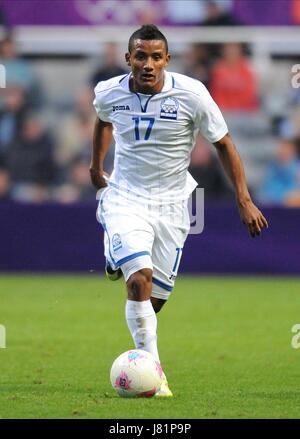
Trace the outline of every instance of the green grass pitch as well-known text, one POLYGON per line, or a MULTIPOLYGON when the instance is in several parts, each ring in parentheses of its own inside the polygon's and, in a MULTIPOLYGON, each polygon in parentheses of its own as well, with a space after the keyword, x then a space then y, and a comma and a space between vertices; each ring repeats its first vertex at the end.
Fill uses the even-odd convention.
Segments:
POLYGON ((300 278, 286 278, 181 277, 177 281, 175 289, 168 303, 158 316, 158 336, 161 360, 175 397, 167 400, 147 399, 121 399, 114 392, 109 381, 109 370, 116 356, 133 346, 124 316, 125 290, 123 281, 111 282, 98 276, 0 276, 0 323, 6 327, 6 349, 0 349, 0 418, 104 418, 108 419, 135 418, 300 418, 300 382, 299 377, 300 349, 293 349, 291 345, 293 324, 300 323, 300 278))

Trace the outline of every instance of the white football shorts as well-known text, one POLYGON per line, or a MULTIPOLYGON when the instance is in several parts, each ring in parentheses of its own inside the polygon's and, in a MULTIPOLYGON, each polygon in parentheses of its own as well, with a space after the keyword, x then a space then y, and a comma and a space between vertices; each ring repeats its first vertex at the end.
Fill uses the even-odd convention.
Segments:
POLYGON ((125 280, 129 279, 130 275, 143 268, 149 268, 153 270, 152 283, 152 296, 158 298, 167 300, 174 286, 174 282, 176 278, 184 244, 190 228, 190 222, 187 204, 188 200, 170 204, 149 204, 141 197, 133 199, 128 197, 125 192, 121 193, 112 187, 108 187, 101 192, 97 213, 97 220, 102 224, 104 231, 104 248, 105 256, 114 269, 121 267, 125 280))

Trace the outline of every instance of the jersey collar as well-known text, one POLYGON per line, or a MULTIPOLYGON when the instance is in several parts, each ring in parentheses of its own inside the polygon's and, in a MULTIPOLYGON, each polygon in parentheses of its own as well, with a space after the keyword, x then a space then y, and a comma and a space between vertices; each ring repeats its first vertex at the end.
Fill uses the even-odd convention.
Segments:
MULTIPOLYGON (((171 73, 165 70, 164 75, 164 84, 162 89, 161 92, 166 92, 172 89, 174 81, 172 76, 171 73)), ((122 78, 121 77, 120 83, 119 81, 121 87, 125 89, 126 91, 131 92, 129 88, 129 81, 132 76, 132 73, 129 73, 128 75, 122 78)))

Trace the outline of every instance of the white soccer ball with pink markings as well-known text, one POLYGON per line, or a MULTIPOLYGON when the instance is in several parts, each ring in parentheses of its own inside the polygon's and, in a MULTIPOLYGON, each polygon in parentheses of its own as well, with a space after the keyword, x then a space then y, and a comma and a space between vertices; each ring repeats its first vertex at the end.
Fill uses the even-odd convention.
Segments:
POLYGON ((163 372, 160 363, 155 359, 153 355, 146 351, 139 349, 135 349, 124 352, 116 358, 112 365, 110 373, 110 380, 113 387, 121 397, 153 397, 162 383, 163 372))

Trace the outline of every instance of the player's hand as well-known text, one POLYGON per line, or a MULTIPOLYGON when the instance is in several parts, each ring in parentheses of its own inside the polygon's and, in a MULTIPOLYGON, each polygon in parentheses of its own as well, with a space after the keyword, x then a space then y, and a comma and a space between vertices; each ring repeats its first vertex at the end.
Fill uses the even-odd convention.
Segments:
POLYGON ((262 213, 254 204, 251 200, 244 203, 238 203, 239 210, 241 219, 248 229, 250 236, 253 238, 260 235, 263 228, 268 228, 268 223, 266 219, 262 213))
POLYGON ((107 188, 107 182, 109 178, 109 175, 105 172, 95 168, 91 167, 90 167, 89 171, 92 184, 99 190, 100 189, 104 189, 106 186, 107 188))

